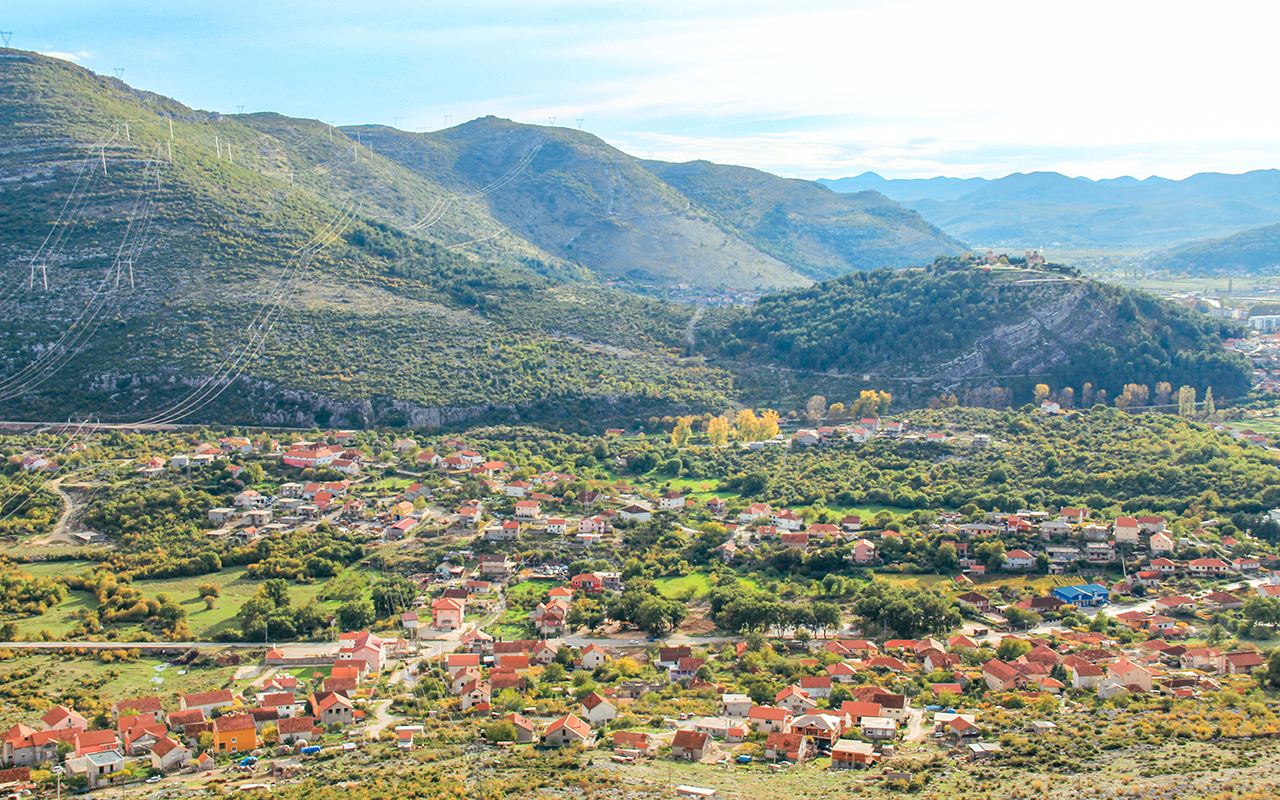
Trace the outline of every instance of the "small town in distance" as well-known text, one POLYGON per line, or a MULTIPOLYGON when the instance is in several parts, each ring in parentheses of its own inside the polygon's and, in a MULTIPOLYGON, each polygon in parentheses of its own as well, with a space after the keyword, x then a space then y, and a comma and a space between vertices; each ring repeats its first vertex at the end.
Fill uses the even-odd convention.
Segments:
MULTIPOLYGON (((100 494, 53 535, 31 538, 7 572, 6 672, 13 687, 2 754, 12 780, 74 789, 274 785, 325 774, 352 759, 478 748, 507 759, 522 751, 592 763, 653 790, 703 796, 762 773, 823 782, 845 774, 889 791, 924 788, 957 772, 969 778, 1026 750, 1085 767, 1098 713, 1122 727, 1158 714, 1176 741, 1262 742, 1280 723, 1266 701, 1249 701, 1280 672, 1267 646, 1280 599, 1275 542, 1280 510, 1210 519, 1191 506, 1180 512, 1113 514, 1107 504, 984 510, 958 496, 956 510, 890 511, 849 496, 851 508, 755 500, 731 474, 682 479, 667 459, 902 459, 977 461, 1018 452, 1000 413, 984 412, 990 427, 961 430, 947 410, 852 419, 824 404, 815 424, 804 427, 813 404, 792 420, 767 411, 718 422, 652 420, 654 435, 614 427, 594 437, 522 441, 516 429, 431 438, 333 429, 301 438, 267 430, 212 436, 202 431, 84 436, 73 444, 14 453, 11 469, 50 476, 79 497, 89 475, 160 520, 176 491, 190 506, 159 524, 200 533, 202 554, 175 564, 126 545, 106 552, 107 533, 89 528, 100 494), (48 682, 69 659, 85 663, 85 684, 48 682), (1206 703, 1218 704, 1211 729, 1176 720, 1206 703), (82 596, 100 597, 97 614, 83 611, 82 596)), ((1155 417, 1100 409, 1069 413, 1048 399, 1014 416, 1020 427, 1121 423, 1138 442, 1155 417)), ((1199 440, 1248 466, 1268 449, 1230 427, 1190 421, 1199 440)))

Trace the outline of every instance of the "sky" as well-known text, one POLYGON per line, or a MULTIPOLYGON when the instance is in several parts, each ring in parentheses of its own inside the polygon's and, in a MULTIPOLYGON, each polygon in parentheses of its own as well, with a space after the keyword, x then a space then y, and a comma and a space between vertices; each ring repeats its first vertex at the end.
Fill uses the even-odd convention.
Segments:
POLYGON ((529 123, 579 127, 634 155, 673 161, 700 159, 751 166, 793 178, 839 178, 872 170, 886 177, 981 176, 1047 170, 1094 178, 1157 175, 1177 179, 1202 171, 1241 172, 1280 166, 1280 108, 1271 100, 1270 80, 1280 72, 1280 50, 1273 43, 1280 3, 1105 0, 1044 3, 996 0, 846 0, 842 2, 603 2, 592 0, 349 3, 221 0, 216 3, 43 0, 0 9, 0 31, 12 32, 11 46, 65 58, 105 75, 122 69, 125 82, 213 112, 270 111, 345 124, 387 124, 410 130, 433 130, 489 114, 529 123))

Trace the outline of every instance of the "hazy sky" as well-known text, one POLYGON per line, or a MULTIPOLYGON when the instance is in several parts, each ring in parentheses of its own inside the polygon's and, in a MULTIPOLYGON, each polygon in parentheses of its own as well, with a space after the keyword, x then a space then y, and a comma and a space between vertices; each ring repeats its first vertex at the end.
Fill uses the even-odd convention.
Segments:
POLYGON ((837 3, 675 2, 598 2, 591 0, 433 3, 429 2, 81 2, 11 2, 0 14, 0 30, 13 31, 12 46, 62 56, 105 75, 123 67, 125 81, 210 111, 269 110, 344 123, 378 123, 431 130, 488 113, 530 123, 581 126, 634 155, 677 161, 699 158, 747 165, 794 177, 840 177, 873 170, 887 177, 998 176, 1016 171, 1053 170, 1096 178, 1156 174, 1177 179, 1202 170, 1233 172, 1280 166, 1280 115, 1271 93, 1280 58, 1274 39, 1280 3, 1093 0, 1051 3, 992 0, 849 0, 837 3))

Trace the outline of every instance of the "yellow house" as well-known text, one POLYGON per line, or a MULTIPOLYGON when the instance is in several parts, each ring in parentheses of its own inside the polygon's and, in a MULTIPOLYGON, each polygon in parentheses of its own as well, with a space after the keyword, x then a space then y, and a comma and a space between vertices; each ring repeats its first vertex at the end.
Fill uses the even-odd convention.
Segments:
POLYGON ((219 753, 245 751, 256 749, 258 745, 254 718, 249 714, 232 714, 220 717, 214 720, 213 724, 214 742, 214 751, 219 753))

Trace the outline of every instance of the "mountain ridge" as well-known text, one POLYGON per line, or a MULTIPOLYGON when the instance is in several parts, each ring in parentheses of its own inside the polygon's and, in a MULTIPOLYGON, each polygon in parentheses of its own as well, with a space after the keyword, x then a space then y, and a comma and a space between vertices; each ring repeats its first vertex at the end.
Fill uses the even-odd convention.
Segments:
POLYGON ((1280 220, 1280 169, 1262 169, 1238 174, 1204 172, 1177 181, 1153 175, 1141 180, 1128 176, 1098 180, 1047 172, 1015 173, 996 179, 971 178, 885 179, 871 172, 851 178, 818 181, 840 192, 869 186, 919 212, 923 217, 953 237, 978 244, 1036 247, 1053 242, 1065 245, 1125 245, 1155 248, 1172 246, 1194 240, 1219 237, 1280 220))

